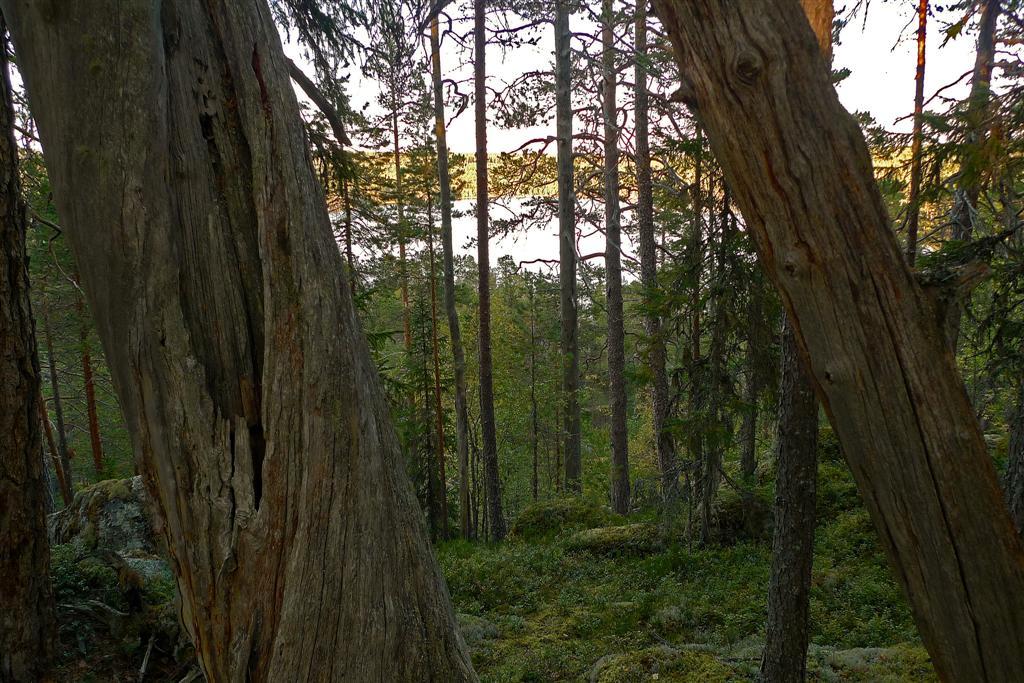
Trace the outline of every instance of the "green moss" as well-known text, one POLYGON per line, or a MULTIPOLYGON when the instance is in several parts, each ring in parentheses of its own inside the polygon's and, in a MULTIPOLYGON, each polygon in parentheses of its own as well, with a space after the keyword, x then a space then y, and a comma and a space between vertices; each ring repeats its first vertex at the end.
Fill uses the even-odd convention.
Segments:
POLYGON ((523 541, 536 540, 552 536, 561 532, 592 528, 608 524, 612 515, 595 504, 578 497, 549 500, 531 504, 522 510, 510 530, 510 538, 523 541))
POLYGON ((583 551, 602 556, 641 556, 656 552, 664 548, 664 542, 656 525, 646 523, 634 524, 588 529, 572 535, 566 542, 566 548, 575 551, 583 551))
POLYGON ((693 650, 680 650, 663 646, 607 657, 596 666, 590 679, 602 683, 638 683, 650 681, 656 674, 659 681, 714 683, 738 680, 732 668, 722 663, 712 653, 693 650))

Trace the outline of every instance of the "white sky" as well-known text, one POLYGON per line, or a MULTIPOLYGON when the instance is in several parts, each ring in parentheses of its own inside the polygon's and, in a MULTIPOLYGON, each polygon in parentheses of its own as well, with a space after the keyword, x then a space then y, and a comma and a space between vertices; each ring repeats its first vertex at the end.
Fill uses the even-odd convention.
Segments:
MULTIPOLYGON (((851 111, 867 111, 881 124, 892 130, 909 130, 910 121, 895 122, 911 112, 913 105, 916 47, 913 27, 915 4, 907 0, 871 0, 866 22, 863 14, 852 20, 844 30, 834 51, 834 69, 850 68, 852 74, 837 87, 841 102, 851 111)), ((958 79, 973 67, 975 46, 973 32, 969 31, 943 46, 945 23, 955 18, 940 13, 930 19, 927 49, 926 100, 939 89, 958 79)), ((552 53, 551 27, 545 27, 539 45, 504 54, 496 47, 488 49, 488 77, 499 80, 510 80, 524 71, 550 69, 552 53)), ((493 240, 491 248, 492 263, 507 253, 517 261, 558 257, 557 237, 553 228, 535 231, 526 238, 493 240)), ((504 131, 492 125, 487 133, 491 152, 512 151, 529 139, 554 134, 552 126, 504 131)), ((448 134, 449 149, 454 152, 470 153, 474 151, 475 138, 472 105, 461 116, 450 123, 448 134)), ((354 109, 370 103, 369 111, 376 111, 376 84, 353 78, 351 92, 354 109)), ((460 57, 450 40, 442 49, 442 61, 448 77, 458 80, 470 77, 469 67, 457 68, 460 57)), ((456 250, 463 253, 471 252, 465 246, 475 231, 475 220, 470 216, 456 221, 454 238, 456 250)), ((597 235, 583 242, 580 248, 585 253, 603 250, 603 237, 597 235)), ((960 98, 967 94, 965 81, 960 86, 944 91, 944 95, 960 98)), ((298 63, 302 63, 298 50, 289 44, 285 49, 298 63)), ((473 85, 467 81, 460 86, 462 91, 471 94, 473 85)), ((623 245, 626 253, 634 253, 630 245, 623 245)))

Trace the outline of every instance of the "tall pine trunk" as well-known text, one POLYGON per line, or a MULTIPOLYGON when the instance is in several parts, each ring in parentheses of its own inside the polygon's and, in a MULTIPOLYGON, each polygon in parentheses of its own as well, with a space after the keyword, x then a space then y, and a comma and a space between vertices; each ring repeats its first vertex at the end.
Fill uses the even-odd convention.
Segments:
POLYGON ((95 384, 89 337, 89 327, 87 323, 87 313, 83 294, 79 292, 77 298, 77 310, 80 327, 80 350, 83 375, 83 384, 85 392, 90 443, 95 473, 101 473, 103 466, 103 454, 95 389, 95 384))
POLYGON ((615 66, 615 49, 613 32, 614 14, 612 0, 602 0, 603 121, 604 127, 604 175, 606 291, 609 397, 611 417, 611 504, 614 511, 624 515, 630 510, 630 487, 628 457, 627 402, 625 380, 625 347, 621 263, 621 215, 619 197, 619 175, 618 128, 616 118, 617 73, 615 66))
POLYGON ((501 500, 493 390, 490 295, 488 159, 487 147, 486 66, 485 53, 486 41, 485 0, 474 0, 474 38, 475 44, 474 85, 475 93, 478 271, 479 311, 479 396, 481 412, 482 452, 491 541, 500 541, 505 537, 506 529, 501 500))
POLYGON ((473 528, 471 516, 468 429, 468 411, 466 393, 466 371, 460 324, 456 304, 452 226, 452 196, 446 133, 446 124, 443 93, 438 20, 435 16, 431 23, 430 33, 434 111, 437 144, 441 221, 441 237, 443 257, 444 303, 453 357, 455 386, 456 433, 459 470, 460 532, 465 539, 473 536, 473 528))
POLYGON ((923 114, 925 72, 926 64, 926 43, 929 0, 918 0, 917 16, 918 22, 916 36, 917 55, 915 77, 915 90, 913 124, 911 151, 911 172, 908 203, 906 256, 907 262, 912 268, 915 264, 918 247, 918 235, 920 212, 920 192, 922 180, 923 114))
POLYGON ((54 602, 50 577, 50 558, 45 515, 47 496, 38 405, 41 399, 40 374, 29 293, 26 245, 26 215, 20 189, 17 148, 13 133, 14 115, 7 55, 7 40, 0 40, 0 216, 0 436, 0 587, 0 681, 44 681, 54 652, 55 621, 54 602))
POLYGON ((653 421, 658 461, 661 475, 661 492, 666 505, 671 505, 680 497, 674 440, 667 428, 670 406, 665 340, 662 325, 658 289, 657 258, 654 223, 652 176, 649 140, 649 96, 647 82, 647 3, 639 2, 636 9, 635 26, 636 58, 635 73, 635 136, 637 203, 636 207, 645 313, 645 326, 648 339, 648 362, 651 374, 653 421))
POLYGON ((562 361, 561 409, 563 422, 561 427, 564 441, 565 489, 571 493, 581 492, 581 429, 579 395, 578 319, 576 271, 577 267, 573 143, 573 115, 571 97, 571 63, 570 0, 554 0, 555 83, 556 113, 560 307, 560 346, 562 361))
POLYGON ((439 351, 436 274, 434 243, 434 225, 431 204, 428 203, 428 245, 431 316, 431 341, 433 380, 433 390, 435 426, 435 446, 436 464, 439 478, 438 487, 441 520, 439 532, 442 538, 449 539, 446 466, 445 455, 446 451, 439 351))
POLYGON ((314 177, 282 47, 267 3, 182 0, 72 3, 2 0, 3 13, 10 23, 62 216, 132 437, 138 466, 154 500, 181 598, 180 614, 208 681, 403 681, 476 680, 420 516, 380 382, 357 318, 320 185, 314 177))
POLYGON ((810 360, 809 371, 889 557, 904 588, 924 642, 941 678, 960 681, 1020 681, 1024 674, 1024 550, 1010 520, 982 434, 930 302, 903 259, 873 175, 870 156, 860 128, 840 104, 831 83, 829 70, 797 0, 654 0, 682 69, 683 95, 697 109, 766 268, 779 289, 798 340, 810 360))

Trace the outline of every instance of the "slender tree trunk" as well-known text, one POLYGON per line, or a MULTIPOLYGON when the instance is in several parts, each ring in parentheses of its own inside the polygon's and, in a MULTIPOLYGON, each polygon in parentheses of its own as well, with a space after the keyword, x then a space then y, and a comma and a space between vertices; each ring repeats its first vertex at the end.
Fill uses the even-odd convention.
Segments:
POLYGON ((77 299, 77 310, 80 322, 80 340, 81 362, 83 373, 83 381, 85 392, 90 440, 94 468, 97 473, 102 472, 103 464, 103 454, 99 423, 89 339, 89 327, 87 323, 87 313, 83 294, 79 293, 77 299))
POLYGON ((612 0, 602 0, 602 40, 604 147, 605 163, 604 172, 605 190, 604 194, 606 245, 605 250, 606 270, 609 394, 611 417, 611 508, 622 515, 628 513, 630 508, 630 487, 628 458, 627 405, 625 381, 625 349, 621 265, 621 217, 619 200, 618 139, 616 96, 617 73, 615 67, 615 51, 613 31, 614 18, 612 0))
MULTIPOLYGON (((817 472, 818 410, 812 379, 808 374, 790 322, 784 313, 781 338, 781 376, 777 425, 776 480, 772 566, 768 595, 768 617, 766 641, 760 672, 763 681, 802 683, 806 678, 806 659, 809 636, 809 606, 813 560, 817 472)), ((831 63, 831 36, 834 13, 833 0, 800 0, 825 59, 831 63)))
POLYGON ((485 11, 486 0, 474 0, 474 15, 475 63, 474 74, 475 96, 476 140, 477 221, 479 296, 479 371, 483 463, 489 518, 491 540, 500 541, 505 537, 506 529, 501 500, 494 406, 491 334, 489 236, 489 206, 486 101, 486 67, 485 54, 486 38, 485 11))
POLYGON ((760 338, 763 325, 763 292, 757 284, 751 286, 747 310, 748 318, 746 346, 744 363, 745 369, 744 398, 745 410, 743 414, 740 433, 741 451, 741 476, 747 485, 753 484, 757 466, 756 448, 761 374, 757 366, 759 345, 764 341, 760 338))
MULTIPOLYGON (((987 136, 986 129, 991 93, 990 81, 995 55, 995 33, 1002 6, 1001 0, 983 0, 979 22, 976 57, 966 115, 966 137, 954 193, 954 202, 951 218, 953 239, 965 242, 972 240, 974 228, 974 221, 981 193, 981 168, 987 136)), ((962 308, 957 305, 949 313, 949 333, 952 349, 955 355, 958 346, 962 308)))
POLYGON ((351 196, 350 189, 350 183, 347 178, 343 178, 341 183, 345 220, 344 225, 346 262, 348 266, 349 276, 353 293, 356 291, 357 279, 354 261, 353 240, 353 217, 351 196))
POLYGON ((1024 534, 1024 380, 1018 382, 1016 402, 1014 413, 1010 427, 1010 435, 1006 471, 1004 477, 1004 490, 1011 516, 1019 533, 1024 534))
POLYGON ((554 17, 558 212, 559 236, 560 326, 560 345, 562 360, 562 408, 566 491, 574 493, 581 492, 581 431, 579 395, 578 320, 576 271, 577 267, 573 143, 573 116, 571 98, 571 63, 570 0, 554 0, 554 17))
POLYGON ((38 403, 38 412, 40 420, 43 426, 51 459, 58 481, 59 488, 64 505, 70 505, 73 499, 73 493, 70 486, 70 478, 63 468, 60 458, 60 454, 53 435, 52 426, 47 411, 45 401, 40 391, 38 403))
POLYGON ((818 404, 811 381, 804 370, 799 348, 790 325, 784 320, 782 336, 782 374, 778 408, 777 465, 772 566, 768 595, 768 618, 766 642, 761 665, 761 679, 774 683, 802 683, 806 678, 806 660, 809 626, 808 622, 814 535, 817 467, 818 404))
POLYGON ((403 333, 404 345, 407 355, 411 353, 412 343, 406 248, 406 226, 404 214, 404 203, 403 172, 401 162, 401 152, 398 121, 399 113, 398 93, 393 93, 392 133, 393 141, 393 152, 395 179, 395 193, 397 224, 397 233, 399 249, 400 286, 403 311, 403 333))
POLYGON ((915 264, 918 247, 918 234, 920 211, 920 190, 922 178, 923 113, 925 70, 926 64, 926 41, 929 4, 928 0, 919 0, 917 13, 918 23, 916 38, 917 52, 913 127, 911 153, 911 173, 908 204, 906 258, 912 268, 915 264))
POLYGON ((463 681, 476 679, 427 538, 382 388, 360 327, 319 183, 314 178, 280 40, 267 3, 183 0, 71 3, 1 0, 2 11, 10 22, 56 197, 132 437, 139 470, 150 489, 181 597, 180 613, 207 681, 463 681))
MULTIPOLYGON (((703 418, 706 389, 706 379, 703 366, 701 347, 702 328, 701 323, 702 314, 701 281, 703 266, 703 164, 704 142, 702 128, 698 125, 696 133, 697 152, 694 161, 694 182, 690 189, 692 214, 689 239, 690 265, 692 270, 690 334, 688 412, 691 424, 688 442, 691 468, 686 475, 686 492, 688 507, 692 511, 696 496, 697 482, 692 480, 699 480, 699 470, 704 460, 704 433, 705 427, 703 418), (695 473, 691 479, 690 472, 695 473)), ((692 513, 689 518, 688 535, 693 535, 692 513)))
POLYGON ((436 274, 434 244, 434 226, 431 206, 428 202, 429 225, 428 236, 428 248, 430 272, 430 290, 433 378, 436 442, 436 453, 439 483, 441 523, 440 532, 442 538, 449 539, 447 493, 447 479, 446 475, 444 417, 442 398, 438 330, 436 274))
POLYGON ((48 368, 56 425, 58 453, 70 497, 74 496, 73 470, 70 461, 70 452, 68 447, 62 401, 60 391, 53 341, 53 337, 48 305, 44 297, 43 315, 45 342, 46 340, 48 368))
POLYGON ((923 639, 941 678, 959 681, 1024 681, 1024 550, 1010 520, 982 434, 929 299, 902 258, 873 175, 870 156, 858 125, 841 107, 830 80, 830 72, 797 0, 654 0, 682 69, 683 95, 697 109, 766 268, 779 289, 799 343, 808 355, 810 373, 886 550, 903 585, 923 639))
POLYGON ((459 469, 460 530, 464 539, 473 537, 472 529, 469 472, 468 418, 465 359, 459 319, 456 304, 452 226, 452 197, 446 134, 446 124, 443 94, 438 22, 436 16, 431 23, 431 52, 435 123, 437 143, 441 214, 441 236, 443 256, 444 302, 452 350, 455 379, 456 434, 459 469))
POLYGON ((26 245, 26 210, 21 197, 16 143, 13 134, 14 118, 6 39, 0 42, 0 211, 0 399, 0 577, 0 681, 45 681, 54 650, 55 620, 45 513, 47 497, 38 406, 41 399, 40 374, 30 300, 26 245))
POLYGON ((531 427, 530 438, 532 454, 532 462, 531 485, 532 499, 535 503, 538 499, 539 476, 538 441, 539 437, 538 414, 538 405, 536 393, 536 312, 534 284, 528 283, 528 293, 530 309, 530 342, 529 346, 530 360, 530 393, 531 415, 531 427))
POLYGON ((648 338, 648 361, 651 373, 653 420, 663 499, 668 507, 680 497, 674 440, 667 428, 670 406, 665 340, 662 328, 658 290, 657 261, 654 222, 652 178, 649 138, 649 98, 647 82, 647 3, 639 2, 636 9, 635 26, 636 57, 635 74, 635 139, 637 190, 637 229, 639 237, 642 282, 645 295, 645 325, 648 338))

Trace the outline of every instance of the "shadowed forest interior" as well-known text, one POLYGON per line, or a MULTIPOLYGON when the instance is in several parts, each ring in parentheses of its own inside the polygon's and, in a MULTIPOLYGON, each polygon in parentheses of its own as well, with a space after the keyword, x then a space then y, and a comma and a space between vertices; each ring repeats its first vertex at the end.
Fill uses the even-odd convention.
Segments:
POLYGON ((0 682, 15 681, 1007 681, 1024 681, 1024 194, 1019 143, 1024 135, 1024 7, 1016 0, 878 0, 833 4, 832 0, 167 0, 4 1, 0 160, 0 682), (878 64, 876 50, 908 69, 864 78, 878 64))

